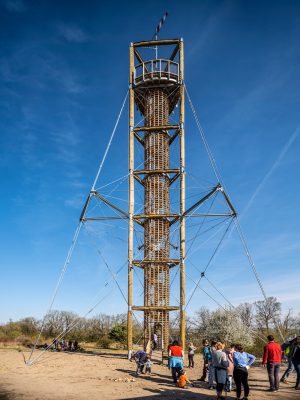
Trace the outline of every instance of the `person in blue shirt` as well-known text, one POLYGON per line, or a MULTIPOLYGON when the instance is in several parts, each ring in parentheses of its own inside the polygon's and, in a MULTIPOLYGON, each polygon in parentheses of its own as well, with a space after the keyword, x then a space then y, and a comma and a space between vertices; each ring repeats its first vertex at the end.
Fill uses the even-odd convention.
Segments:
POLYGON ((243 351, 243 346, 239 344, 235 344, 235 351, 233 355, 234 368, 233 375, 236 386, 236 391, 237 399, 240 399, 242 387, 243 385, 244 393, 244 400, 248 399, 249 392, 248 377, 248 370, 250 365, 254 363, 255 359, 256 359, 254 355, 247 353, 243 351))
POLYGON ((207 339, 204 339, 202 342, 203 346, 202 350, 203 358, 203 370, 202 375, 200 379, 200 381, 204 381, 205 382, 207 376, 208 368, 208 362, 211 361, 211 355, 209 347, 209 343, 207 339))

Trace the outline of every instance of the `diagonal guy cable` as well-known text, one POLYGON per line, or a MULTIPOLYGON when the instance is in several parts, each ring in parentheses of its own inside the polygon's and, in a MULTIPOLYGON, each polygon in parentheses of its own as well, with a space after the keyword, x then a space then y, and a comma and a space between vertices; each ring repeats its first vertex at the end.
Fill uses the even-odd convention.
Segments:
MULTIPOLYGON (((201 125, 192 102, 189 94, 186 87, 185 85, 185 90, 188 100, 191 109, 194 117, 201 137, 206 150, 214 172, 217 179, 222 185, 225 190, 225 186, 224 184, 219 170, 216 162, 213 156, 213 154, 210 148, 203 129, 201 125)), ((260 279, 255 265, 253 259, 251 255, 244 235, 241 228, 238 217, 236 215, 234 218, 234 223, 238 233, 244 249, 247 258, 254 274, 256 280, 259 286, 263 296, 265 300, 267 300, 267 296, 260 279)), ((276 326, 282 339, 285 340, 279 326, 278 321, 274 321, 276 326)), ((294 133, 289 141, 288 145, 296 138, 299 132, 298 133, 298 129, 294 133)), ((228 198, 229 198, 227 190, 226 191, 228 198)))
POLYGON ((121 109, 118 116, 109 141, 104 154, 98 170, 92 186, 92 189, 90 190, 95 190, 95 186, 97 182, 99 177, 104 163, 111 145, 113 139, 120 119, 127 100, 129 92, 129 90, 127 90, 121 109))
POLYGON ((44 329, 45 325, 46 316, 49 314, 52 309, 54 301, 61 286, 64 277, 70 262, 80 231, 82 227, 82 221, 80 221, 75 231, 71 245, 61 271, 55 288, 47 311, 43 319, 41 328, 38 336, 36 340, 33 348, 26 363, 28 364, 30 361, 34 351, 35 351, 38 342, 44 329))
MULTIPOLYGON (((67 269, 70 263, 71 258, 81 229, 84 221, 80 221, 75 231, 72 242, 65 261, 58 280, 47 312, 43 319, 42 325, 40 331, 33 348, 26 363, 30 366, 30 361, 34 351, 35 351, 38 342, 44 329, 46 315, 47 316, 51 310, 59 289, 61 285, 67 269)), ((94 190, 96 184, 98 180, 104 163, 115 133, 122 113, 127 99, 129 91, 127 90, 123 103, 116 122, 111 135, 110 139, 104 154, 98 170, 94 181, 91 190, 94 190)))

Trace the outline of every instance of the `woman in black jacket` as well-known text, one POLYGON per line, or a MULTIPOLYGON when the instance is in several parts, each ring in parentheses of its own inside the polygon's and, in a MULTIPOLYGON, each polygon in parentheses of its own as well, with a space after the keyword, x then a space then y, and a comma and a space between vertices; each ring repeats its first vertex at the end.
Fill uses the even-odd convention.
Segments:
POLYGON ((295 388, 296 390, 300 390, 300 336, 297 336, 296 339, 295 343, 292 349, 291 348, 292 356, 291 356, 297 375, 297 376, 295 388))

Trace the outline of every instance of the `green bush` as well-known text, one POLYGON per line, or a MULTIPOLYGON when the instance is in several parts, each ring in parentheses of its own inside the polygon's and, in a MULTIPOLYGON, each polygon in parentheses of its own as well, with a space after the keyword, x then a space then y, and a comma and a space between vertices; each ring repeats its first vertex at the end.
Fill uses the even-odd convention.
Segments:
POLYGON ((127 329, 125 325, 116 325, 110 330, 109 334, 109 338, 115 341, 120 342, 125 342, 125 341, 127 337, 127 329))
POLYGON ((103 338, 99 339, 97 343, 100 348, 109 349, 111 346, 113 342, 113 340, 107 337, 101 337, 103 338))

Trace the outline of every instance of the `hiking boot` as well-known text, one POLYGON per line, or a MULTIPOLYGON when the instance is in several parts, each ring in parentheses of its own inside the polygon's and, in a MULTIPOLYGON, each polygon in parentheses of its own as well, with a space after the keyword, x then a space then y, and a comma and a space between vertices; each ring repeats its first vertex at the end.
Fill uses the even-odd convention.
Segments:
POLYGON ((289 382, 285 379, 280 380, 281 383, 288 384, 289 382))

